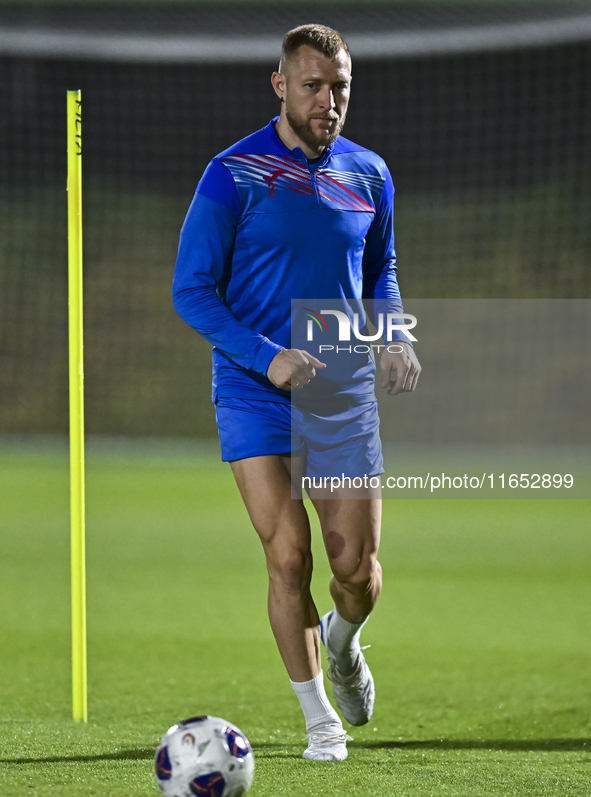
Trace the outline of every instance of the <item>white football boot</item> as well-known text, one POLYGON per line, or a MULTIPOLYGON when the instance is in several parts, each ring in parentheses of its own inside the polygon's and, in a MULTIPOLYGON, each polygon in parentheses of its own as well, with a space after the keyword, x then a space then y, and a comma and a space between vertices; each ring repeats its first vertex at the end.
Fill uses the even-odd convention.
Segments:
POLYGON ((331 650, 328 641, 329 626, 333 613, 332 610, 321 618, 321 639, 325 646, 329 664, 328 677, 332 682, 334 695, 337 704, 345 718, 351 725, 358 726, 366 724, 372 716, 375 698, 375 691, 374 680, 361 649, 358 655, 353 673, 347 676, 342 675, 338 669, 334 654, 331 650))
POLYGON ((308 740, 308 748, 303 752, 303 757, 310 760, 329 761, 344 761, 347 757, 348 753, 346 743, 351 737, 347 735, 339 721, 318 727, 320 728, 310 730, 304 740, 308 740))

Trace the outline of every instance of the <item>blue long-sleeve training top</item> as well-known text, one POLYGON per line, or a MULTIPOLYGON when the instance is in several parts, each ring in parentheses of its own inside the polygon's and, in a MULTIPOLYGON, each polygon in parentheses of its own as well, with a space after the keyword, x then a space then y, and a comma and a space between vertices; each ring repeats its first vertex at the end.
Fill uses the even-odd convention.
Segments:
MULTIPOLYGON (((290 393, 274 386, 265 374, 278 350, 291 348, 290 321, 292 299, 385 300, 390 311, 403 311, 396 276, 393 219, 394 187, 385 162, 376 154, 340 136, 316 162, 309 163, 301 149, 288 150, 275 131, 276 116, 268 125, 216 156, 204 172, 182 228, 173 286, 174 308, 183 319, 213 344, 213 398, 235 397, 290 402, 290 393)), ((373 399, 373 386, 365 378, 357 389, 359 402, 373 399)))

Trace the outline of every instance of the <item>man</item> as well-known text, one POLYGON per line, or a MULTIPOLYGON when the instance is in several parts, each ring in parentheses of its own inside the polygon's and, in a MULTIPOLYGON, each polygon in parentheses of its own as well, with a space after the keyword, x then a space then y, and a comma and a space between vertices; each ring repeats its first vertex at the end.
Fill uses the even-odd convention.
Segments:
MULTIPOLYGON (((214 158, 203 175, 182 230, 173 292, 177 313, 214 345, 213 394, 224 462, 229 461, 250 517, 263 545, 269 576, 269 615, 274 637, 305 716, 308 742, 304 758, 339 762, 347 757, 346 732, 325 693, 320 653, 321 636, 326 649, 336 702, 347 720, 354 725, 366 724, 373 712, 374 682, 359 645, 359 634, 381 591, 381 570, 377 558, 382 507, 378 498, 336 499, 313 497, 333 575, 329 588, 336 608, 320 620, 310 593, 312 567, 309 520, 302 501, 291 496, 292 454, 321 457, 322 447, 292 427, 290 393, 303 388, 325 370, 325 364, 303 349, 290 349, 290 300, 295 297, 375 299, 401 310, 396 276, 392 217, 393 188, 386 164, 377 155, 339 136, 345 121, 351 85, 351 60, 345 40, 334 30, 317 25, 304 25, 285 35, 279 69, 272 76, 272 85, 282 105, 279 118, 214 158)), ((373 391, 352 399, 349 429, 368 476, 383 473, 375 398, 373 391)), ((389 387, 392 394, 414 390, 421 369, 410 345, 402 343, 381 355, 382 387, 389 387)), ((347 440, 337 440, 335 450, 347 445, 347 440)))

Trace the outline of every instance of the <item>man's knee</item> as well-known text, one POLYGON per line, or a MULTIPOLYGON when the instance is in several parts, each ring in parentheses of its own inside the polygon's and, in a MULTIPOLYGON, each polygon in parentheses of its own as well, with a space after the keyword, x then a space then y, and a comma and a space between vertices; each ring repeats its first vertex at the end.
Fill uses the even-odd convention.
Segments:
POLYGON ((381 567, 375 556, 371 556, 364 559, 360 558, 354 562, 350 562, 348 567, 345 562, 336 566, 334 562, 331 562, 333 575, 338 584, 346 591, 353 595, 361 596, 375 591, 381 585, 381 567))
POLYGON ((299 592, 309 588, 312 572, 312 555, 310 550, 299 547, 283 544, 279 546, 275 545, 265 547, 268 573, 271 581, 281 585, 290 592, 299 592))

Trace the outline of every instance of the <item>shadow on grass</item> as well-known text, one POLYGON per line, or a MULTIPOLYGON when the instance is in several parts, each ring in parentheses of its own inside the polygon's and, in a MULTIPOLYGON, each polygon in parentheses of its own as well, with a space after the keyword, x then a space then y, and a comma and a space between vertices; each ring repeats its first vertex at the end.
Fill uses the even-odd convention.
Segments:
POLYGON ((154 758, 155 752, 155 748, 141 748, 132 750, 124 750, 117 752, 92 755, 55 756, 39 758, 24 758, 0 759, 0 764, 25 764, 48 763, 79 762, 111 761, 128 760, 150 760, 154 758))
MULTIPOLYGON (((78 762, 117 761, 150 760, 154 759, 155 752, 155 748, 141 748, 130 750, 124 750, 117 752, 92 755, 53 756, 36 758, 30 757, 0 759, 0 764, 42 764, 78 762)), ((268 743, 262 743, 255 746, 255 756, 259 750, 268 750, 272 749, 283 750, 292 744, 268 743)), ((301 753, 288 754, 286 750, 285 754, 277 753, 272 757, 280 757, 297 758, 301 757, 301 753)), ((266 757, 263 752, 259 757, 266 757)))
MULTIPOLYGON (((471 750, 542 751, 567 752, 574 751, 591 752, 591 738, 564 738, 558 739, 510 740, 454 740, 446 739, 399 741, 363 741, 352 746, 359 749, 390 749, 413 750, 427 749, 432 750, 471 750)), ((31 764, 108 761, 153 760, 155 750, 151 748, 141 748, 110 753, 91 755, 59 756, 36 758, 18 758, 0 759, 0 764, 31 764)), ((271 755, 264 755, 267 751, 280 750, 291 747, 293 743, 286 744, 265 742, 255 745, 255 756, 260 758, 273 757, 300 758, 300 753, 275 753, 271 755)))

